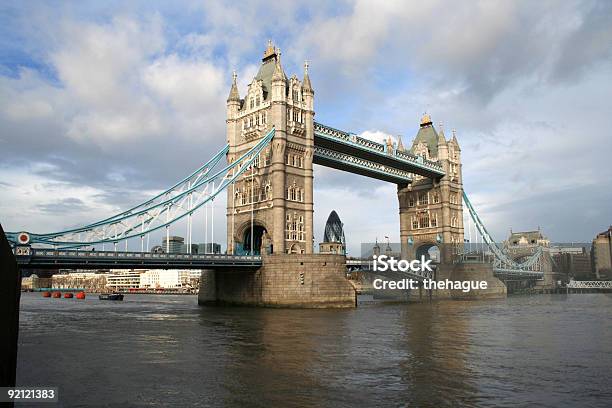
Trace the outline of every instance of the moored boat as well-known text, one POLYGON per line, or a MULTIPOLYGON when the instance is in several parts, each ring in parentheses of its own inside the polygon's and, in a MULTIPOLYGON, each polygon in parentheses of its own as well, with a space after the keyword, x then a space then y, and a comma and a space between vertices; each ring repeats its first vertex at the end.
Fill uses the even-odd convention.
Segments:
POLYGON ((99 296, 99 300, 105 300, 122 301, 124 297, 123 294, 117 293, 108 293, 106 294, 100 294, 99 296))

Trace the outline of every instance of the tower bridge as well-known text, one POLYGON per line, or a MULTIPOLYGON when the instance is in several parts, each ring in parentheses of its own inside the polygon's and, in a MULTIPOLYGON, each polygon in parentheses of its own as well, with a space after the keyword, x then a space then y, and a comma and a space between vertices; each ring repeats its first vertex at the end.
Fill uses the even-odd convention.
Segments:
POLYGON ((438 275, 467 278, 472 274, 490 275, 494 272, 502 278, 541 279, 542 251, 537 250, 518 261, 491 237, 463 189, 461 151, 455 131, 449 139, 440 125, 438 130, 427 113, 422 118, 412 146, 404 147, 402 140, 379 143, 314 121, 314 91, 306 63, 301 81, 295 74, 288 78, 282 67, 280 50, 269 43, 264 53, 259 70, 248 86, 244 96, 240 96, 235 73, 227 100, 226 145, 196 171, 152 199, 106 219, 79 227, 50 233, 10 232, 7 236, 22 267, 74 268, 111 266, 168 268, 183 267, 205 269, 200 297, 201 302, 223 302, 266 305, 342 307, 354 305, 354 290, 346 278, 347 262, 343 255, 314 253, 313 222, 313 163, 395 184, 399 203, 399 224, 402 258, 416 258, 433 247, 439 247, 441 263, 437 269, 438 275), (187 249, 191 251, 194 213, 208 210, 220 194, 226 194, 227 250, 225 255, 191 254, 149 254, 149 235, 159 230, 169 241, 170 231, 181 223, 187 224, 187 249), (129 251, 128 244, 140 246, 140 252, 129 251))

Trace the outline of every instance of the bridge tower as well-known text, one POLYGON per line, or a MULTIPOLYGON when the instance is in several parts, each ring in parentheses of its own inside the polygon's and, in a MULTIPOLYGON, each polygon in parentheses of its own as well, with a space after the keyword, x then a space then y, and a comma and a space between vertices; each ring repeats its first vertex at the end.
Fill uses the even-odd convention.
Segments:
POLYGON ((398 185, 398 194, 400 214, 400 230, 402 257, 409 259, 420 257, 434 247, 440 250, 440 263, 450 263, 453 254, 464 242, 462 203, 463 185, 462 187, 461 152, 454 130, 451 140, 447 140, 441 125, 439 133, 434 127, 430 115, 424 114, 421 120, 420 127, 409 152, 422 156, 427 159, 441 163, 446 175, 440 179, 433 179, 415 175, 412 185, 398 185))
POLYGON ((227 140, 229 147, 227 158, 229 164, 245 153, 274 127, 275 134, 271 144, 264 150, 254 164, 228 191, 227 210, 227 232, 228 254, 250 253, 259 254, 263 244, 270 253, 312 254, 313 250, 313 173, 312 164, 314 144, 314 93, 308 74, 308 63, 304 64, 304 76, 301 82, 295 74, 290 79, 286 76, 281 63, 281 51, 270 41, 264 53, 259 71, 248 86, 246 95, 241 100, 234 73, 233 81, 227 102, 227 140))

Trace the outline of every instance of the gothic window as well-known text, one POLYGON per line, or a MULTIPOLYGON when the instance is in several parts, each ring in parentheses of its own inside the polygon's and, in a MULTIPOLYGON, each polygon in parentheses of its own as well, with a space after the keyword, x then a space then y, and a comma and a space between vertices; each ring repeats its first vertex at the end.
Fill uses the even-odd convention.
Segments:
POLYGON ((429 215, 426 213, 424 213, 419 215, 419 228, 429 228, 430 224, 429 219, 429 215))
POLYGON ((258 115, 257 114, 255 118, 256 120, 256 126, 259 126, 260 122, 260 116, 258 115))
POLYGON ((430 219, 430 223, 431 227, 437 227, 437 214, 432 214, 430 219))
POLYGON ((414 199, 414 195, 412 194, 410 194, 408 200, 408 206, 410 207, 414 207, 415 202, 414 199))
POLYGON ((298 101, 299 99, 299 92, 297 90, 293 90, 293 99, 294 101, 298 101))
POLYGON ((422 193, 419 193, 418 196, 418 205, 427 205, 428 203, 428 193, 426 192, 422 193))
POLYGON ((259 106, 260 104, 260 97, 261 96, 257 95, 256 100, 256 106, 259 106))
POLYGON ((418 229, 418 222, 416 218, 414 216, 412 219, 412 229, 414 230, 418 229))
POLYGON ((267 122, 267 116, 266 112, 263 112, 262 117, 262 124, 266 124, 267 122))
POLYGON ((300 188, 294 185, 287 187, 287 200, 299 202, 303 202, 304 198, 304 194, 303 189, 300 188))
POLYGON ((250 108, 253 109, 254 107, 254 99, 252 96, 250 99, 250 108))
POLYGON ((433 194, 433 203, 436 204, 440 202, 439 194, 437 192, 433 194))
POLYGON ((294 109, 293 112, 293 121, 296 122, 300 122, 299 117, 299 111, 296 109, 294 109))
POLYGON ((299 241, 304 241, 305 239, 304 225, 304 221, 303 216, 300 215, 298 221, 298 237, 297 237, 299 241))

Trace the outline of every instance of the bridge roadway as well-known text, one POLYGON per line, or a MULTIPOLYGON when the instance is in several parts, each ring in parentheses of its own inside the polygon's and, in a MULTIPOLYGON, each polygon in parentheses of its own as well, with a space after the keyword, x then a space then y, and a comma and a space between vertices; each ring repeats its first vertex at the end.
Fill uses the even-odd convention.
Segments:
MULTIPOLYGON (((14 250, 18 264, 25 269, 162 269, 203 269, 230 270, 235 267, 243 270, 256 269, 262 266, 262 257, 255 255, 197 254, 135 252, 43 249, 24 246, 18 246, 14 250)), ((494 268, 494 275, 506 280, 521 279, 542 279, 542 272, 537 272, 494 268)), ((370 259, 348 258, 346 262, 348 271, 357 271, 372 272, 372 263, 370 259)), ((395 278, 432 279, 435 275, 430 272, 390 272, 386 273, 376 272, 380 275, 395 278)))
POLYGON ((44 269, 69 269, 73 268, 84 269, 193 269, 217 269, 229 270, 233 268, 248 269, 256 269, 262 266, 261 256, 213 254, 178 254, 107 251, 61 250, 29 248, 29 251, 15 251, 17 261, 21 268, 44 269))

